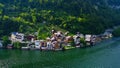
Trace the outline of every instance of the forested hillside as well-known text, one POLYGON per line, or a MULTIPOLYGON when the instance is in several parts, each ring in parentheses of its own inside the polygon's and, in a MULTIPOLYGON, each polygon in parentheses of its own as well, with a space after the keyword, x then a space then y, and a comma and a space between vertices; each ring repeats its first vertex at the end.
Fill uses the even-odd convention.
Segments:
POLYGON ((18 31, 19 32, 30 33, 40 31, 40 33, 45 33, 54 28, 55 29, 56 27, 62 29, 66 30, 72 33, 75 33, 79 31, 79 32, 84 33, 98 34, 102 32, 106 29, 116 25, 120 25, 120 4, 119 6, 120 2, 119 0, 0 0, 0 36, 7 35, 8 35, 12 32, 18 31))

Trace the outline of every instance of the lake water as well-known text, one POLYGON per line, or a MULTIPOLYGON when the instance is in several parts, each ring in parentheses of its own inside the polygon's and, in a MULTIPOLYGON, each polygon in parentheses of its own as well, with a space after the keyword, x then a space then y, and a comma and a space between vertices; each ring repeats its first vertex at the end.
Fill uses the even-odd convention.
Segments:
POLYGON ((80 49, 80 48, 73 49, 64 51, 65 52, 61 51, 56 51, 58 52, 50 51, 43 51, 43 52, 36 50, 29 50, 31 51, 25 50, 6 50, 0 49, 0 68, 120 68, 120 39, 110 39, 112 40, 108 40, 98 44, 96 46, 85 48, 80 49))

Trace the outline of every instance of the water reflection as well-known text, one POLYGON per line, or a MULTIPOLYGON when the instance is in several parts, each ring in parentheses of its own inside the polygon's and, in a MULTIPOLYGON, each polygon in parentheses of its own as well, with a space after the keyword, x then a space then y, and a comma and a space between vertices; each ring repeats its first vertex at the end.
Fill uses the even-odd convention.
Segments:
POLYGON ((96 45, 97 46, 87 48, 79 49, 80 48, 64 51, 65 52, 60 51, 56 52, 49 51, 45 51, 41 52, 42 51, 35 51, 29 50, 31 51, 23 50, 24 51, 20 50, 0 50, 0 68, 31 68, 119 68, 120 66, 120 64, 119 66, 120 61, 118 61, 118 60, 120 56, 120 44, 119 39, 115 39, 113 40, 105 41, 100 44, 96 45))

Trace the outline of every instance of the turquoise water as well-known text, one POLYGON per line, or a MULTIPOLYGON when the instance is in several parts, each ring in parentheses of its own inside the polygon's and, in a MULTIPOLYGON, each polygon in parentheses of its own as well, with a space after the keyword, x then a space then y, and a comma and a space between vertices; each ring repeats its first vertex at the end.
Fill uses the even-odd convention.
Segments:
POLYGON ((56 52, 57 51, 44 51, 42 52, 38 50, 29 50, 31 51, 23 50, 6 50, 0 49, 0 68, 120 68, 120 59, 119 61, 120 55, 120 39, 113 39, 111 40, 105 41, 96 45, 96 46, 85 48, 80 49, 80 48, 69 50, 63 51, 65 52, 60 51, 56 52))

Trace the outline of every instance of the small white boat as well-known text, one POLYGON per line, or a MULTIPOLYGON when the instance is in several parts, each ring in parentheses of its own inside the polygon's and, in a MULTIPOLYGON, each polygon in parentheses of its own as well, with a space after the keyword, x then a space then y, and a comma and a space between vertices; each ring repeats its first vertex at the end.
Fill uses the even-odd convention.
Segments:
POLYGON ((30 48, 28 47, 23 47, 20 49, 27 50, 30 48))
POLYGON ((81 47, 79 46, 81 45, 77 46, 75 47, 77 48, 81 47))
POLYGON ((47 48, 45 47, 41 47, 42 50, 47 50, 47 48))
POLYGON ((61 51, 63 49, 61 48, 57 49, 54 49, 54 51, 61 51))

